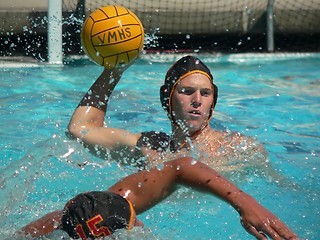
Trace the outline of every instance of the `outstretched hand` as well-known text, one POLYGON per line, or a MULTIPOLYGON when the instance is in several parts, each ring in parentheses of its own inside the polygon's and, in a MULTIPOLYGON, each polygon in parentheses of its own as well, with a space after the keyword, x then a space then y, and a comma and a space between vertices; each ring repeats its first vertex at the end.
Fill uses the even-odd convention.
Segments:
POLYGON ((297 235, 292 231, 276 216, 261 205, 253 199, 251 199, 250 204, 247 205, 247 209, 243 209, 240 211, 241 221, 242 226, 244 227, 246 231, 254 236, 258 239, 267 239, 267 236, 271 238, 276 240, 287 239, 299 239, 297 235))

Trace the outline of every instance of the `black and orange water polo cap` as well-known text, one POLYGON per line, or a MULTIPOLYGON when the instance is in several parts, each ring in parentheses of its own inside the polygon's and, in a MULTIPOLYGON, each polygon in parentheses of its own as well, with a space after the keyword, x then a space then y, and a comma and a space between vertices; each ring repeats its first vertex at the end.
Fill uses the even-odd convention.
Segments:
POLYGON ((134 226, 135 218, 135 212, 131 203, 121 196, 109 191, 93 191, 80 194, 71 200, 65 205, 62 220, 61 229, 68 233, 71 238, 76 239, 82 238, 82 240, 99 238, 100 237, 112 235, 117 229, 125 228, 130 230, 134 226))
POLYGON ((209 117, 208 119, 210 119, 212 115, 213 110, 217 102, 218 96, 218 88, 213 82, 213 77, 211 73, 209 68, 198 58, 193 56, 188 55, 188 56, 183 57, 173 64, 166 74, 164 84, 160 89, 160 100, 163 108, 166 110, 171 121, 174 121, 172 114, 171 97, 177 83, 186 77, 192 74, 196 73, 200 73, 206 75, 210 80, 212 84, 214 93, 214 97, 209 117))

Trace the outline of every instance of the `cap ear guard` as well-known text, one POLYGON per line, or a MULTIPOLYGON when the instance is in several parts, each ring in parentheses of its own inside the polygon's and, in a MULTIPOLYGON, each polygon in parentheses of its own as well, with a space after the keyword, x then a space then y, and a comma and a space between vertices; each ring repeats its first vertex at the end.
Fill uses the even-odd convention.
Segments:
POLYGON ((213 82, 212 84, 214 92, 213 106, 211 107, 214 109, 217 103, 218 97, 218 88, 213 82))
POLYGON ((163 109, 168 112, 168 105, 170 94, 170 87, 166 84, 162 86, 161 85, 160 92, 160 99, 163 109))

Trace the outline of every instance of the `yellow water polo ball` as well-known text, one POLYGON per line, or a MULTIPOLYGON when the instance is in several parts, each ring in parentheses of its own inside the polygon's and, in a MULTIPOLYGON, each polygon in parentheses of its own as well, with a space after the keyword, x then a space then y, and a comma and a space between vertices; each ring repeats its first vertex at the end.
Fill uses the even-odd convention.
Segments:
POLYGON ((110 5, 98 9, 90 14, 84 23, 81 32, 81 41, 82 47, 89 58, 98 64, 106 68, 111 69, 129 64, 138 57, 143 48, 144 38, 144 29, 142 24, 138 17, 131 11, 125 7, 110 5))

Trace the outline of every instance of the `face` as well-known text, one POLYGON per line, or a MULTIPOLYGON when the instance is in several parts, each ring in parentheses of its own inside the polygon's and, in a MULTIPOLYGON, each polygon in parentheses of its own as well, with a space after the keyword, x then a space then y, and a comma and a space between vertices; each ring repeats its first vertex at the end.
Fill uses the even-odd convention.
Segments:
POLYGON ((195 73, 188 76, 178 82, 172 94, 172 115, 181 128, 187 131, 187 133, 191 135, 206 125, 209 116, 213 101, 214 95, 213 88, 209 78, 204 75, 199 73, 195 73))

